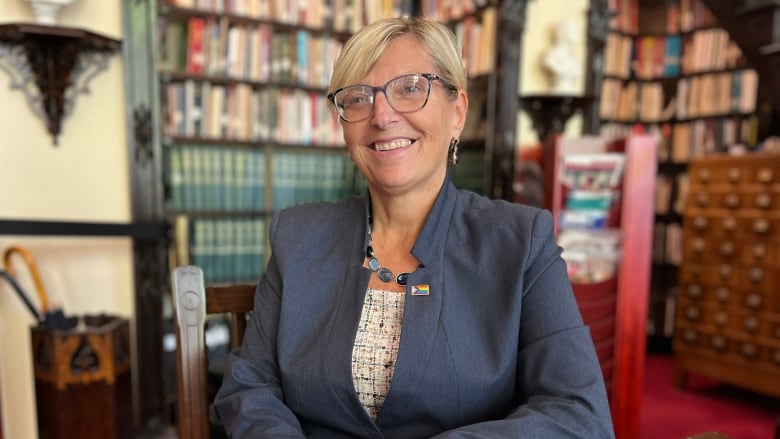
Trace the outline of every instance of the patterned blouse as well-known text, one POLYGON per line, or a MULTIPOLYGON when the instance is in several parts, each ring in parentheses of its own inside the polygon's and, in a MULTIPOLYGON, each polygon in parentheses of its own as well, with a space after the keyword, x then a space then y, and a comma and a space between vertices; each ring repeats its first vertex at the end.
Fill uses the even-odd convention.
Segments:
POLYGON ((373 421, 375 421, 389 391, 399 346, 402 325, 405 293, 386 291, 368 288, 358 328, 352 356, 352 371, 354 385, 360 401, 373 421))

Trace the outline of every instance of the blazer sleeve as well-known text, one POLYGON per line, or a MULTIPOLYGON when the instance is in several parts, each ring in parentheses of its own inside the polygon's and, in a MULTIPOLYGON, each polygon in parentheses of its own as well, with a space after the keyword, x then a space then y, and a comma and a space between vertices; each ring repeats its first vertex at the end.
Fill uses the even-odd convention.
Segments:
MULTIPOLYGON (((281 302, 281 277, 278 266, 272 252, 265 272, 255 293, 254 308, 241 347, 229 355, 222 385, 214 399, 214 411, 230 436, 234 438, 305 438, 301 426, 293 412, 285 405, 276 353, 276 344, 281 302)), ((269 238, 273 247, 274 232, 277 228, 279 215, 277 213, 272 219, 269 231, 269 238)))
POLYGON ((469 438, 541 437, 570 438, 615 438, 602 373, 588 327, 584 325, 567 275, 565 263, 560 255, 561 251, 554 239, 552 218, 548 211, 538 211, 531 232, 531 244, 524 272, 520 337, 517 355, 517 370, 516 393, 523 398, 503 419, 463 426, 437 435, 436 439, 469 438))

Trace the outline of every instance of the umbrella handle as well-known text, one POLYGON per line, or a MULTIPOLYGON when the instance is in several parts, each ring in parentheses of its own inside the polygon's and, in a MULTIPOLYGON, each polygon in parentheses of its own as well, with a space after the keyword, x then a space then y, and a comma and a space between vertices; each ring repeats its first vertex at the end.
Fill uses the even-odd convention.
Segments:
POLYGON ((3 256, 3 260, 6 270, 11 276, 16 277, 16 273, 11 265, 11 256, 15 253, 20 254, 26 263, 31 274, 41 302, 41 309, 45 315, 49 310, 48 296, 40 276, 34 259, 31 253, 26 249, 20 246, 12 246, 6 250, 3 256))

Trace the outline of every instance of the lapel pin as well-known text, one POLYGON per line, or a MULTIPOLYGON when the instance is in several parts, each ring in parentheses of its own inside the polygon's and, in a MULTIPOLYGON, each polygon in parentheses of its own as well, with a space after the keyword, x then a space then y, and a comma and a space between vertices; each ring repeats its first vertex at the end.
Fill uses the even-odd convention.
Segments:
POLYGON ((411 295, 416 296, 428 296, 430 292, 430 288, 429 285, 414 285, 411 289, 411 295))

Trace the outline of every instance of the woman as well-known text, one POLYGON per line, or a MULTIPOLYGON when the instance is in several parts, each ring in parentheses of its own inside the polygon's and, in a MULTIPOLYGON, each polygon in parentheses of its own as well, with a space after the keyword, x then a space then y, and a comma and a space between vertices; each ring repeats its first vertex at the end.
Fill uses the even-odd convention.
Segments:
POLYGON ((256 294, 254 313, 241 348, 231 355, 222 388, 215 399, 215 410, 232 437, 273 438, 332 437, 410 438, 491 437, 500 438, 613 437, 603 380, 589 333, 581 320, 552 231, 552 217, 545 211, 493 200, 453 188, 447 168, 454 159, 467 108, 466 81, 456 40, 446 27, 425 19, 400 18, 379 21, 362 29, 347 42, 334 66, 329 96, 339 114, 350 155, 368 182, 369 196, 291 208, 275 214, 270 226, 271 259, 256 294))

